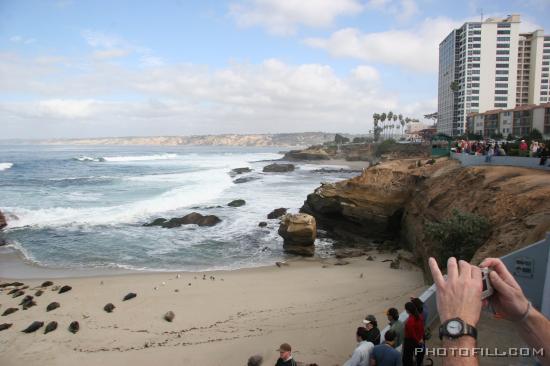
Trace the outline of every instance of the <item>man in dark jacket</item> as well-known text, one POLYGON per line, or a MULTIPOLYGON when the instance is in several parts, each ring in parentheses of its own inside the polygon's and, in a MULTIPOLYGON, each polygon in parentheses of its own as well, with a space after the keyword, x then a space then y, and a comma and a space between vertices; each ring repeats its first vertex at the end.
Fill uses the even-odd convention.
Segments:
POLYGON ((380 343, 380 331, 377 326, 377 321, 375 316, 371 314, 368 314, 363 321, 368 332, 367 339, 367 340, 375 345, 379 345, 380 343))

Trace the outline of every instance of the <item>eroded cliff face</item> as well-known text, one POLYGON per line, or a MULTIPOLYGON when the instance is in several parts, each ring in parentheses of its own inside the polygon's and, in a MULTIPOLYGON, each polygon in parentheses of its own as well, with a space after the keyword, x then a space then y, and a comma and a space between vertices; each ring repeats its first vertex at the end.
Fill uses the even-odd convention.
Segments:
POLYGON ((330 232, 337 240, 353 242, 366 242, 373 238, 396 238, 401 246, 411 249, 420 264, 426 268, 427 257, 435 255, 433 246, 425 232, 426 223, 441 221, 449 217, 454 209, 483 216, 490 222, 490 231, 487 241, 474 253, 473 262, 477 263, 487 256, 500 256, 544 238, 546 232, 550 230, 550 172, 512 167, 474 167, 464 168, 456 161, 445 159, 437 159, 434 164, 425 164, 426 160, 421 161, 421 167, 416 160, 391 161, 368 169, 359 176, 349 180, 319 187, 314 193, 309 195, 302 210, 315 216, 321 228, 330 232))

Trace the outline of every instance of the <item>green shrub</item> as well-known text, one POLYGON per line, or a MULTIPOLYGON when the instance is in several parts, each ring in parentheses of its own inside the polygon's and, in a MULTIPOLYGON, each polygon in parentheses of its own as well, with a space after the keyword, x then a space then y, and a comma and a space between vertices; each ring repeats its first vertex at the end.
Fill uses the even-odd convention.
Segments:
POLYGON ((376 156, 379 156, 392 150, 392 147, 396 144, 395 140, 391 139, 389 139, 382 141, 376 148, 376 153, 375 151, 376 156))
POLYGON ((471 260, 476 250, 484 243, 488 236, 490 226, 488 221, 485 217, 470 213, 462 212, 454 209, 450 217, 440 222, 428 222, 425 228, 425 232, 435 245, 435 256, 440 264, 445 266, 448 258, 454 256, 457 260, 462 259, 467 261, 471 260))

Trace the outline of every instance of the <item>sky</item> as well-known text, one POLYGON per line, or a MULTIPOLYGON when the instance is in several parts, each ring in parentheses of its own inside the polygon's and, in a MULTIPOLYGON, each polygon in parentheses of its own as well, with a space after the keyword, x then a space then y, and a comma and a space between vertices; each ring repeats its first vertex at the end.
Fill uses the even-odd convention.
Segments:
POLYGON ((169 0, 148 1, 66 0, 0 0, 0 138, 62 138, 215 134, 226 133, 269 133, 314 131, 356 133, 367 133, 372 127, 372 113, 391 111, 422 120, 422 115, 437 111, 437 71, 438 45, 448 33, 466 21, 476 21, 483 17, 502 17, 508 14, 521 14, 523 32, 544 29, 550 35, 550 0, 449 1, 425 0, 169 0))

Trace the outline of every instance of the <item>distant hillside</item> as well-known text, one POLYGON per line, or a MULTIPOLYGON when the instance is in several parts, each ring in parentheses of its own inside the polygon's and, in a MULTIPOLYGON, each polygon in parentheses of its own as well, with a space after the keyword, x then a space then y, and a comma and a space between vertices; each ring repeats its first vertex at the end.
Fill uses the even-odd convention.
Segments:
POLYGON ((211 135, 183 136, 134 137, 118 137, 98 138, 76 139, 53 139, 36 141, 33 143, 60 145, 173 145, 191 145, 214 146, 308 146, 334 140, 335 133, 311 132, 306 132, 302 133, 259 134, 233 134, 211 135))

